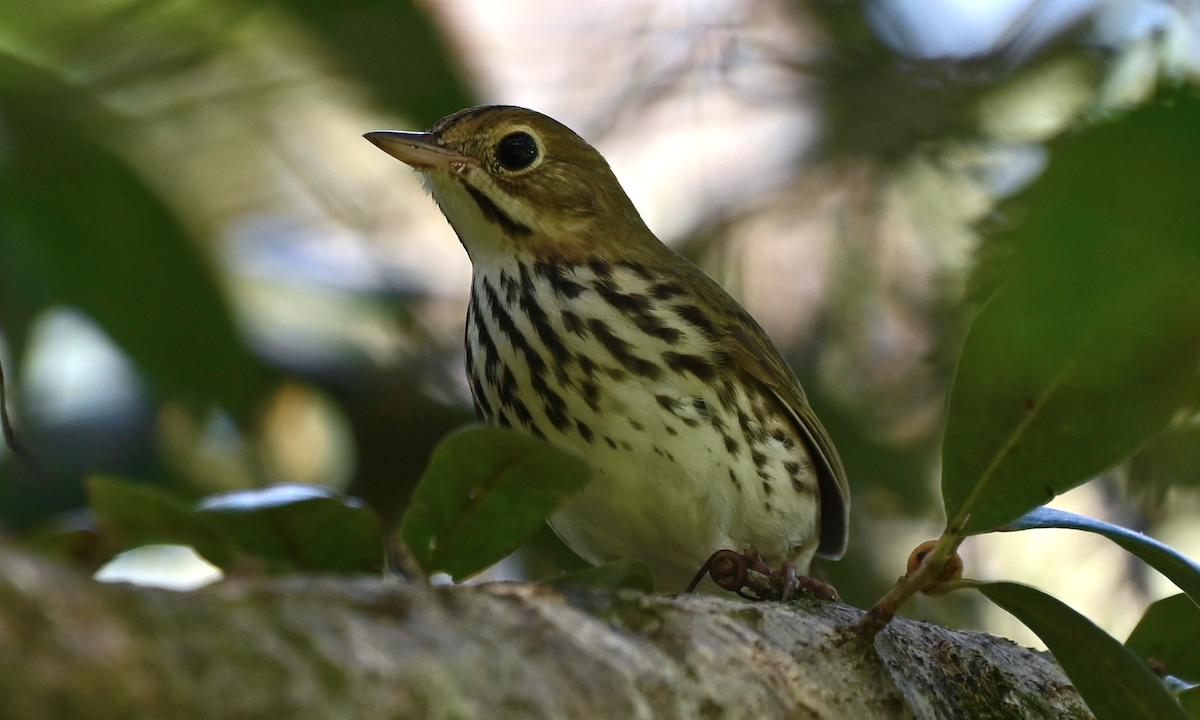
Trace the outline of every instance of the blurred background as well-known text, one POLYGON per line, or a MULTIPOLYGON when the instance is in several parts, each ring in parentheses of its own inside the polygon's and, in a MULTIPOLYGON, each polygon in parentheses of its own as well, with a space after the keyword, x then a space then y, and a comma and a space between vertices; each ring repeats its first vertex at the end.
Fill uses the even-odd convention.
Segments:
MULTIPOLYGON (((954 363, 974 307, 969 292, 987 228, 1020 222, 1007 205, 1055 162, 1054 140, 1152 100, 1159 85, 1193 84, 1200 73, 1200 3, 1187 0, 610 0, 604 4, 539 0, 94 0, 19 0, 0 4, 0 354, 8 385, 8 409, 32 463, 0 447, 0 532, 23 537, 85 521, 83 478, 99 473, 138 479, 187 497, 284 481, 328 484, 361 498, 394 524, 438 437, 472 418, 461 347, 470 265, 458 242, 409 169, 360 139, 368 129, 422 129, 463 106, 498 102, 538 108, 576 130, 603 152, 653 231, 732 290, 784 350, 844 457, 854 494, 850 553, 822 568, 849 603, 867 608, 902 573, 908 552, 943 528, 937 469, 943 412, 954 363)), ((1107 540, 1066 530, 971 538, 963 548, 968 577, 1029 582, 1058 596, 1123 640, 1149 602, 1175 589, 1107 540)), ((1112 474, 1056 499, 1054 505, 1133 527, 1200 558, 1200 423, 1183 416, 1165 434, 1112 474)), ((906 607, 915 616, 1041 644, 1013 619, 967 592, 906 607)), ((484 578, 544 577, 580 563, 546 531, 484 578)), ((219 576, 184 550, 143 557, 150 574, 189 587, 219 576)), ((1200 188, 1200 176, 1148 167, 1145 183, 1200 188)), ((101 577, 126 577, 109 565, 101 577)))

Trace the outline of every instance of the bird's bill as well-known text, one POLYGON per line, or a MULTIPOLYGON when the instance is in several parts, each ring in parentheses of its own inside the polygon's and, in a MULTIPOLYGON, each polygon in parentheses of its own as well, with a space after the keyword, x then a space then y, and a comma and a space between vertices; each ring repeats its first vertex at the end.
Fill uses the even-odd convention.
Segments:
POLYGON ((453 164, 479 164, 475 159, 447 149, 439 145, 434 135, 430 133, 389 131, 366 132, 363 137, 393 157, 417 169, 447 169, 453 164))

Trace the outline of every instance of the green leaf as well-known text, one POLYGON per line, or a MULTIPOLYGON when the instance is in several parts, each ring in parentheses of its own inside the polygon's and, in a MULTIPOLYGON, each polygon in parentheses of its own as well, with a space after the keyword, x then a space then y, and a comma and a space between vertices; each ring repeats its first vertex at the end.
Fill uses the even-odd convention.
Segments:
POLYGON ((347 573, 374 571, 383 565, 382 525, 376 514, 353 498, 345 498, 327 487, 312 485, 281 485, 209 496, 195 506, 147 485, 116 479, 99 477, 88 480, 89 505, 98 518, 102 533, 116 537, 116 552, 150 544, 188 544, 210 562, 228 572, 253 560, 272 572, 299 570, 347 573))
POLYGON ((201 555, 215 565, 227 569, 233 561, 236 553, 219 531, 194 513, 188 503, 147 485, 109 477, 91 477, 86 482, 89 506, 96 516, 102 533, 115 537, 114 551, 118 552, 150 544, 169 544, 190 545, 201 555))
POLYGON ((556 587, 594 587, 610 589, 619 588, 635 589, 647 593, 653 593, 654 589, 653 573, 649 566, 637 559, 623 559, 611 563, 543 581, 548 585, 556 587))
POLYGON ((592 473, 587 463, 539 439, 501 428, 470 428, 451 434, 434 449, 428 468, 417 486, 403 521, 402 533, 418 562, 429 572, 445 571, 456 580, 464 579, 501 560, 529 538, 563 501, 583 487, 592 473))
POLYGON ((1052 597, 1031 587, 1014 583, 1000 582, 973 584, 981 593, 1014 616, 1039 636, 1053 654, 1098 720, 1189 720, 1181 706, 1142 660, 1086 618, 1052 597))
POLYGON ((1200 720, 1200 686, 1196 686, 1182 692, 1177 696, 1179 701, 1187 713, 1195 720, 1200 720))
POLYGON ((372 572, 381 568, 383 561, 382 524, 376 513, 354 498, 345 497, 325 486, 301 484, 279 484, 260 489, 224 493, 207 497, 198 504, 196 514, 220 533, 222 538, 237 547, 241 554, 258 558, 273 572, 296 570, 342 573, 372 572))
POLYGON ((1156 435, 1189 399, 1200 362, 1200 266, 1200 222, 1192 211, 1194 184, 1147 183, 1147 168, 1166 177, 1193 178, 1200 167, 1200 103, 1191 96, 1067 138, 1053 147, 1051 167, 1027 195, 1026 220, 1011 232, 1007 278, 985 304, 968 332, 951 390, 944 438, 942 490, 950 528, 970 534, 990 531, 1115 466, 1156 435))
POLYGON ((51 74, 0 54, 0 138, 6 151, 0 171, 0 280, 14 289, 0 291, 0 320, 9 332, 22 336, 33 314, 51 303, 73 304, 95 320, 134 361, 156 391, 185 400, 220 404, 241 421, 247 420, 267 386, 268 373, 245 346, 207 260, 201 256, 177 216, 124 161, 95 140, 115 120, 98 105, 51 74))
POLYGON ((1126 648, 1143 658, 1148 660, 1152 658, 1162 664, 1168 673, 1194 682, 1200 682, 1200 607, 1185 594, 1178 594, 1152 603, 1125 643, 1126 648))
POLYGON ((1050 528, 1071 529, 1089 531, 1106 537, 1149 564, 1173 582, 1200 605, 1200 564, 1176 550, 1148 536, 1114 525, 1081 515, 1049 508, 1039 508, 1030 512, 1003 528, 1004 531, 1050 528))

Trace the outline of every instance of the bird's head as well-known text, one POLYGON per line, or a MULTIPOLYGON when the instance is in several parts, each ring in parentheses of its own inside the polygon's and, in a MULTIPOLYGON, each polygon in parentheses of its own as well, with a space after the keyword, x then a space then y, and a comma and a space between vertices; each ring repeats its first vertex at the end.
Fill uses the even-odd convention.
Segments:
POLYGON ((485 106, 464 110, 442 119, 426 133, 383 131, 367 133, 364 137, 392 156, 415 168, 475 262, 496 254, 517 253, 618 256, 636 252, 650 234, 604 158, 582 138, 562 124, 540 113, 512 106, 485 106))

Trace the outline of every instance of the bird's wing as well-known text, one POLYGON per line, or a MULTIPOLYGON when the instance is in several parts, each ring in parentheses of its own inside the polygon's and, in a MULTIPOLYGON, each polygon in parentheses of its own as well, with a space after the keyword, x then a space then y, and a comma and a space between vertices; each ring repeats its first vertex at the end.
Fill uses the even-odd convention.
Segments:
POLYGON ((829 559, 839 559, 844 553, 847 545, 850 498, 849 484, 839 455, 831 439, 809 404, 801 385, 765 332, 740 306, 733 305, 736 322, 724 323, 730 338, 726 349, 731 355, 735 365, 761 384, 764 389, 770 392, 787 411, 805 440, 817 470, 821 507, 821 527, 818 554, 829 559))

